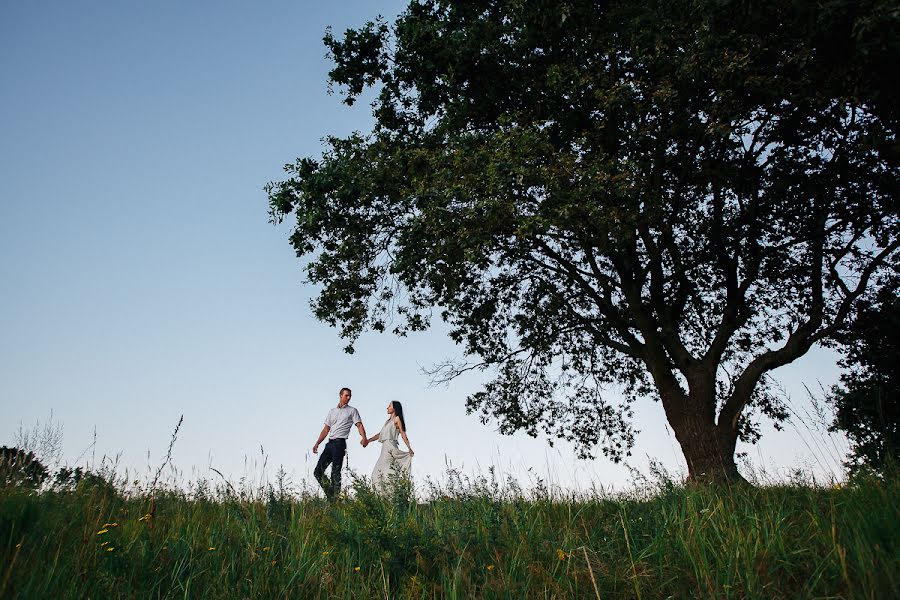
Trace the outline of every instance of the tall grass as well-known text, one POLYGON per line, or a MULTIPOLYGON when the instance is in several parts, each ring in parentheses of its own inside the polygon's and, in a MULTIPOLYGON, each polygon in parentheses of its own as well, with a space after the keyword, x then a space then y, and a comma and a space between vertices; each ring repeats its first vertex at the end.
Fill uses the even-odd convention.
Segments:
POLYGON ((529 493, 491 477, 430 487, 427 501, 417 500, 409 486, 399 486, 393 498, 381 499, 362 481, 356 481, 348 497, 333 506, 307 493, 292 493, 283 486, 270 486, 251 494, 203 481, 186 491, 156 491, 153 516, 149 516, 150 496, 130 493, 96 478, 69 489, 39 492, 14 487, 0 488, 0 598, 565 598, 900 598, 900 486, 897 477, 860 479, 841 488, 786 486, 718 488, 685 487, 668 482, 629 494, 590 493, 565 498, 541 488, 529 493))

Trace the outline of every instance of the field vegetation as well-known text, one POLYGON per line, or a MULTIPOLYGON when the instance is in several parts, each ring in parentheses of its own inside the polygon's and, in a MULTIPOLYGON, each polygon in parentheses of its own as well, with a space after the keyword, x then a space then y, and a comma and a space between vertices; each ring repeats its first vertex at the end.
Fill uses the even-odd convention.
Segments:
POLYGON ((860 476, 841 486, 799 481, 792 484, 718 487, 680 485, 662 476, 626 492, 610 493, 599 490, 565 496, 540 485, 527 491, 493 474, 469 479, 451 470, 444 482, 414 491, 409 485, 399 485, 393 497, 381 499, 361 479, 334 505, 284 480, 253 489, 238 489, 226 482, 200 481, 181 489, 141 491, 107 473, 33 489, 18 484, 0 487, 0 598, 730 598, 900 598, 900 488, 897 477, 860 476))

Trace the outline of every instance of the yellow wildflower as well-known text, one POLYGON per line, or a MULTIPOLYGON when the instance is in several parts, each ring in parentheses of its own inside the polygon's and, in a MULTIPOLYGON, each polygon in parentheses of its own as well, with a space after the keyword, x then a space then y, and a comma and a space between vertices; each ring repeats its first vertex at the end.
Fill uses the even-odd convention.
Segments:
POLYGON ((113 551, 115 548, 111 546, 105 549, 107 550, 105 551, 109 552, 113 551))
POLYGON ((272 566, 275 566, 277 562, 276 560, 272 560, 271 563, 272 566))
POLYGON ((356 566, 354 569, 354 571, 359 572, 360 570, 360 566, 356 566))
POLYGON ((112 523, 106 523, 102 526, 105 528, 110 527, 117 527, 118 525, 117 521, 112 523))
POLYGON ((489 571, 493 571, 495 567, 494 566, 493 564, 490 564, 486 566, 486 569, 489 571))
POLYGON ((110 543, 107 539, 107 541, 102 541, 100 545, 101 547, 109 544, 110 543))
POLYGON ((568 554, 561 549, 557 549, 557 555, 559 560, 561 561, 566 560, 569 556, 569 554, 568 554))
POLYGON ((323 551, 322 554, 324 556, 326 556, 331 553, 330 552, 326 550, 327 551, 323 551))
POLYGON ((149 512, 138 519, 139 522, 147 521, 151 519, 153 517, 152 516, 149 512))
POLYGON ((209 546, 208 551, 215 551, 216 549, 216 547, 210 547, 209 546))
POLYGON ((108 532, 108 528, 104 528, 102 529, 96 533, 96 535, 100 535, 104 534, 108 532))
POLYGON ((268 552, 270 549, 270 547, 268 546, 264 547, 262 549, 263 552, 268 552))

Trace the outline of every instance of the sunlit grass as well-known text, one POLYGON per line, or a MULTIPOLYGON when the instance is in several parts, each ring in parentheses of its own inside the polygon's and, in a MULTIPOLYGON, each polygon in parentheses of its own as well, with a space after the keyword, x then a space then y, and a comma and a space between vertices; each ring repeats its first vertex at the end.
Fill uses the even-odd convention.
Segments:
POLYGON ((433 486, 417 494, 401 485, 393 498, 381 499, 361 481, 335 506, 308 494, 270 487, 242 494, 227 486, 197 485, 189 490, 157 493, 151 512, 149 497, 93 482, 70 489, 38 493, 15 487, 0 488, 0 596, 11 598, 482 598, 806 598, 819 597, 874 598, 900 597, 900 510, 897 479, 860 479, 842 487, 780 486, 717 488, 686 487, 668 482, 632 493, 561 496, 542 489, 526 492, 488 477, 463 484, 433 486))

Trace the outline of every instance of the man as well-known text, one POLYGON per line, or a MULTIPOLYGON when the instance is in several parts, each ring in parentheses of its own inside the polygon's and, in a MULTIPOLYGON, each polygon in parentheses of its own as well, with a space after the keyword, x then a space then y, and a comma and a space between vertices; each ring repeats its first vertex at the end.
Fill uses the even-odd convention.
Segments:
POLYGON ((320 484, 329 500, 333 500, 340 493, 341 471, 346 450, 346 443, 352 427, 356 426, 362 438, 360 443, 363 447, 367 446, 367 436, 359 414, 356 408, 348 405, 352 394, 351 390, 345 387, 340 390, 338 406, 330 410, 325 420, 324 427, 312 449, 314 454, 318 454, 319 445, 327 435, 329 439, 314 470, 314 476, 320 484), (324 473, 329 464, 332 465, 330 482, 324 473))

